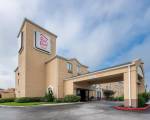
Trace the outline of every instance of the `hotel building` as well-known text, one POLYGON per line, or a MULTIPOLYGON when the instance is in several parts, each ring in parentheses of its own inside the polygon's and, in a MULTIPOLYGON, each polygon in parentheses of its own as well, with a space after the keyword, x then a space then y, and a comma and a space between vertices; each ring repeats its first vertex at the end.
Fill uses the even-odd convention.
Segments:
MULTIPOLYGON (((75 58, 68 59, 61 56, 56 55, 56 43, 57 35, 56 35, 27 19, 25 19, 22 25, 18 34, 19 47, 18 58, 18 66, 15 70, 16 82, 16 97, 39 97, 44 96, 46 92, 50 89, 52 90, 56 98, 62 98, 66 95, 72 94, 81 96, 82 100, 85 100, 92 96, 102 97, 102 91, 105 89, 109 89, 105 85, 107 86, 112 85, 112 90, 115 89, 118 93, 118 88, 115 86, 120 84, 119 89, 122 88, 122 91, 117 95, 124 95, 125 100, 124 101, 125 106, 129 106, 136 107, 137 105, 138 93, 144 92, 145 89, 144 84, 144 68, 143 64, 144 64, 141 60, 137 60, 107 68, 102 70, 91 72, 88 70, 88 66, 82 64, 75 58)), ((97 58, 92 58, 95 59, 97 58)))

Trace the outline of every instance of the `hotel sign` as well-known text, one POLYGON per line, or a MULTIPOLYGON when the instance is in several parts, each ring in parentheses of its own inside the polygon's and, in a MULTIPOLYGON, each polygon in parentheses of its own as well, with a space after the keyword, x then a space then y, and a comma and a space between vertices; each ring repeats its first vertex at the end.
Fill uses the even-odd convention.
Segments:
POLYGON ((36 48, 42 51, 49 53, 52 51, 50 51, 51 49, 50 50, 51 47, 49 35, 48 37, 47 35, 36 31, 35 34, 35 48, 36 48))

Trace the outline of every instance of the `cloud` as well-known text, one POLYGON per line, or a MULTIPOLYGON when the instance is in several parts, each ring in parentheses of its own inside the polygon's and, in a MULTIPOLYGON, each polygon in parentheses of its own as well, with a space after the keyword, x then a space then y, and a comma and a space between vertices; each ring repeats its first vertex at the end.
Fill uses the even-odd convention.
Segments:
MULTIPOLYGON (((111 2, 106 0, 101 2, 95 1, 97 2, 88 2, 84 4, 80 4, 78 9, 75 3, 75 6, 71 6, 70 4, 65 5, 61 2, 61 9, 57 9, 57 13, 54 9, 54 13, 51 15, 47 15, 47 20, 45 26, 47 28, 58 35, 57 44, 58 53, 59 53, 68 57, 75 57, 79 59, 83 63, 89 65, 93 69, 98 65, 102 64, 109 58, 114 56, 119 51, 126 48, 130 43, 135 42, 134 37, 143 34, 147 33, 150 29, 148 28, 149 24, 147 17, 144 16, 147 14, 148 9, 143 7, 147 4, 143 2, 131 1, 126 1, 120 0, 111 2), (137 7, 133 7, 134 4, 137 7)), ((53 10, 49 9, 51 12, 53 10)))
MULTIPOLYGON (((75 57, 80 60, 84 64, 89 65, 92 70, 110 65, 134 58, 135 57, 143 57, 146 64, 146 71, 149 71, 150 67, 148 61, 149 59, 147 55, 145 54, 143 49, 148 49, 147 45, 150 45, 148 37, 144 39, 142 45, 136 44, 138 36, 148 36, 150 29, 150 22, 149 24, 150 16, 150 2, 146 0, 142 1, 132 0, 112 0, 114 1, 106 0, 98 0, 92 1, 88 0, 84 1, 78 0, 64 0, 60 1, 46 0, 41 1, 39 0, 12 0, 6 0, 0 2, 0 16, 4 16, 0 20, 0 74, 0 79, 6 82, 0 83, 0 87, 5 86, 1 84, 7 84, 8 80, 14 81, 14 75, 13 71, 17 65, 17 41, 16 36, 19 29, 22 21, 25 16, 42 26, 46 28, 50 31, 58 35, 57 44, 57 53, 63 56, 70 57, 75 57), (6 70, 9 74, 4 74, 6 70), (139 51, 142 50, 143 52, 139 51)), ((12 86, 14 86, 14 82, 12 82, 12 86)))
POLYGON ((3 0, 5 1, 0 1, 0 17, 1 15, 0 24, 0 64, 0 87, 6 88, 12 86, 13 88, 15 83, 14 78, 14 69, 16 68, 17 64, 17 42, 17 33, 20 27, 22 21, 24 17, 32 18, 35 17, 31 15, 35 15, 39 12, 38 11, 39 0, 31 0, 33 1, 25 0, 21 0, 23 1, 17 0, 12 0, 14 1, 8 0, 3 0), (8 82, 11 81, 13 82, 8 82))
POLYGON ((144 42, 139 44, 134 47, 128 52, 124 54, 123 54, 117 58, 113 64, 117 64, 121 62, 119 61, 124 62, 131 61, 136 59, 140 59, 138 58, 142 59, 142 60, 144 63, 145 79, 147 85, 148 84, 149 89, 150 87, 150 65, 149 60, 150 62, 150 56, 148 55, 148 51, 150 51, 150 46, 149 48, 150 44, 150 35, 148 35, 144 40, 144 42))

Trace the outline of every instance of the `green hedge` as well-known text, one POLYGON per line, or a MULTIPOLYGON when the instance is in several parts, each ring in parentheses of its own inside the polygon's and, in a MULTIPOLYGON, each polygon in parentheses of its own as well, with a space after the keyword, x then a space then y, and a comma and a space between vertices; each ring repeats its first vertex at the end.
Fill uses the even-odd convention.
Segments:
POLYGON ((145 98, 141 95, 138 95, 138 107, 144 107, 146 102, 145 98))
POLYGON ((150 93, 147 93, 145 92, 141 94, 138 94, 145 98, 145 102, 148 102, 150 98, 150 93))
POLYGON ((119 96, 121 97, 110 97, 109 101, 110 100, 117 101, 124 101, 124 96, 119 96))
POLYGON ((1 98, 0 101, 0 103, 10 102, 14 102, 15 100, 15 98, 1 98))
POLYGON ((54 102, 59 103, 63 103, 64 101, 64 99, 62 98, 56 98, 54 101, 54 102))
POLYGON ((142 93, 138 95, 138 107, 144 107, 147 101, 148 102, 150 98, 150 93, 145 93, 147 92, 143 93, 142 93))
POLYGON ((47 102, 54 102, 55 98, 52 91, 48 91, 50 92, 45 93, 45 97, 44 97, 47 102))
POLYGON ((16 97, 15 102, 19 103, 23 103, 34 102, 44 102, 45 100, 45 98, 43 97, 23 97, 21 98, 17 98, 16 97))
POLYGON ((121 96, 119 97, 118 98, 119 101, 124 101, 124 96, 121 96))
POLYGON ((64 102, 79 102, 81 98, 80 96, 72 95, 68 95, 64 97, 64 102))

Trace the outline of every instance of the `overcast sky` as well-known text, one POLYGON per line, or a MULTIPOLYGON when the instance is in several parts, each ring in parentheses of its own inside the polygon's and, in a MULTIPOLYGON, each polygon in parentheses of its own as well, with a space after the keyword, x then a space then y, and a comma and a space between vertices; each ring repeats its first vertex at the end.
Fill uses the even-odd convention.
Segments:
POLYGON ((57 42, 57 54, 67 57, 75 57, 84 64, 89 66, 91 70, 95 70, 126 62, 131 61, 138 58, 141 58, 145 64, 146 82, 150 85, 150 18, 150 0, 60 0, 0 0, 0 88, 14 87, 15 85, 14 69, 17 67, 17 46, 17 34, 23 21, 25 17, 31 20, 47 29, 52 32, 58 35, 57 42))

